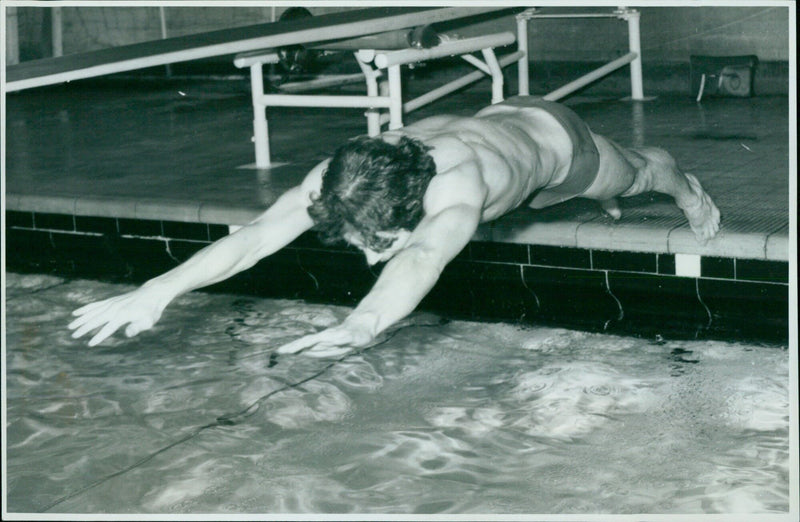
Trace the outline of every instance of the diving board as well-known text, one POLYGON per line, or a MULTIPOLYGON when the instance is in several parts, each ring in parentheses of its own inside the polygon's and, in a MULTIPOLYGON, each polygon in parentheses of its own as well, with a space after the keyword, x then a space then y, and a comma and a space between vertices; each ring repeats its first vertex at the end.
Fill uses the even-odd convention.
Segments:
POLYGON ((5 90, 9 92, 168 64, 271 48, 345 39, 463 18, 507 10, 507 7, 373 7, 323 15, 314 17, 260 24, 152 41, 82 53, 25 62, 6 67, 5 90))

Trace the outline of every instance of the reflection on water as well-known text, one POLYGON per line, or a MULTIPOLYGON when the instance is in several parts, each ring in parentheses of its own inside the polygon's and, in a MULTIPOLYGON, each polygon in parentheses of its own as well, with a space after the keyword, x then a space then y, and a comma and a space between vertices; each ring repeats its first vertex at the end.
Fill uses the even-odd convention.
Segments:
POLYGON ((341 359, 320 360, 301 356, 269 357, 278 345, 341 320, 348 310, 293 301, 274 301, 194 293, 177 299, 154 330, 133 339, 115 338, 94 349, 70 338, 66 325, 74 307, 127 289, 93 282, 9 274, 7 279, 8 507, 11 512, 230 513, 322 512, 327 513, 670 513, 785 512, 788 508, 788 350, 717 342, 658 342, 553 329, 457 322, 443 323, 422 313, 414 316, 384 342, 341 359))

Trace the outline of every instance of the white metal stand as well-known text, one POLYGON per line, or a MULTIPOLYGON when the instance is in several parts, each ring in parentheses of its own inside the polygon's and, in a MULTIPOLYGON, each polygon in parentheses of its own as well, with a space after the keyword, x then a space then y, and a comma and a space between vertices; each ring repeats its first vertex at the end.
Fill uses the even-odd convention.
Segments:
POLYGON ((6 40, 6 65, 13 65, 19 63, 19 44, 18 21, 18 12, 16 6, 9 6, 5 8, 6 22, 6 28, 7 34, 3 36, 6 40))
POLYGON ((529 95, 528 50, 528 23, 534 19, 563 18, 615 18, 627 21, 628 28, 629 52, 625 55, 575 80, 544 96, 547 100, 558 100, 625 65, 630 63, 631 99, 636 100, 644 100, 642 76, 640 32, 640 15, 639 11, 625 7, 620 7, 609 13, 540 13, 538 8, 528 9, 516 16, 519 47, 520 51, 525 51, 526 59, 520 59, 519 66, 519 90, 521 95, 529 95))
POLYGON ((444 41, 435 47, 427 49, 412 48, 389 51, 371 49, 358 51, 354 54, 366 81, 366 95, 326 95, 264 94, 262 63, 278 63, 278 55, 274 50, 238 55, 233 62, 239 68, 250 67, 252 96, 254 112, 254 143, 257 168, 267 168, 271 165, 266 109, 271 106, 322 107, 342 107, 365 108, 369 136, 379 135, 382 125, 388 123, 390 130, 403 127, 403 115, 438 99, 488 75, 492 78, 492 104, 503 100, 503 81, 502 68, 514 62, 525 59, 525 51, 518 50, 498 60, 494 52, 494 48, 513 44, 516 39, 514 34, 506 32, 458 40, 444 41), (402 99, 401 78, 401 65, 440 58, 448 56, 460 56, 478 69, 405 103, 402 99), (470 53, 481 51, 483 61, 470 53), (385 71, 386 81, 382 81, 385 71))

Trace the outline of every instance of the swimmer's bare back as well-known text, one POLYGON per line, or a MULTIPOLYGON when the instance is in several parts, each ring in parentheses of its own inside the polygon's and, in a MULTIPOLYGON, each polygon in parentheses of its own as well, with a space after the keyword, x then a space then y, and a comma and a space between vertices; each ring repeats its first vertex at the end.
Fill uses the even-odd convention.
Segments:
POLYGON ((439 116, 426 119, 399 130, 383 133, 382 138, 392 143, 404 135, 420 140, 431 148, 430 153, 437 167, 437 174, 456 172, 465 164, 472 164, 476 167, 487 190, 481 218, 483 222, 494 220, 523 204, 536 190, 558 184, 565 177, 569 167, 571 146, 568 135, 557 122, 543 112, 533 115, 517 112, 501 114, 495 113, 470 118, 449 116, 439 116))
MULTIPOLYGON (((592 178, 579 193, 552 200, 557 203, 575 196, 599 201, 606 212, 618 220, 622 215, 615 199, 653 191, 671 195, 683 212, 699 242, 705 243, 719 231, 720 212, 696 177, 681 171, 673 157, 663 149, 652 147, 628 149, 588 129, 577 137, 575 132, 566 132, 563 116, 560 120, 547 110, 516 97, 509 101, 483 109, 471 118, 451 116, 436 116, 417 122, 402 129, 385 133, 385 139, 392 142, 402 134, 419 139, 432 148, 430 152, 436 163, 438 172, 446 172, 463 162, 475 162, 488 191, 481 221, 493 220, 521 205, 535 192, 558 191, 560 184, 569 184, 569 176, 579 175, 592 178), (592 141, 599 157, 595 172, 572 172, 570 168, 579 145, 574 141, 581 138, 592 141)), ((573 113, 572 125, 584 125, 573 113)), ((559 112, 572 112, 560 105, 559 112)))

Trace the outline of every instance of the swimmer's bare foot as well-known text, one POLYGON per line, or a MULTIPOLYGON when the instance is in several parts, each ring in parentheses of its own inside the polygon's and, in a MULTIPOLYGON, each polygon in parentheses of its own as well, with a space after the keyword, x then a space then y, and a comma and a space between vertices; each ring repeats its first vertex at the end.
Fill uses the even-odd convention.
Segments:
POLYGON ((684 173, 691 189, 693 197, 687 198, 690 201, 678 201, 678 206, 682 209, 688 220, 691 228, 695 234, 698 241, 703 244, 715 236, 719 229, 720 217, 720 212, 709 196, 703 189, 700 183, 694 175, 684 173))
POLYGON ((605 212, 616 221, 621 218, 621 212, 618 201, 615 197, 610 199, 601 201, 601 206, 604 211, 605 212))

